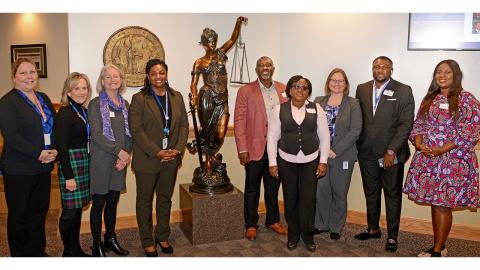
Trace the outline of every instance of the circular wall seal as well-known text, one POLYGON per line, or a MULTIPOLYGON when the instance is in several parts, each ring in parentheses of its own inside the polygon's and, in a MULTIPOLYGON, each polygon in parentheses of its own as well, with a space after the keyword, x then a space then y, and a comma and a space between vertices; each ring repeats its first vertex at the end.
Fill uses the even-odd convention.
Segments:
POLYGON ((137 26, 128 26, 120 29, 113 33, 106 42, 103 53, 103 60, 104 64, 113 64, 119 67, 125 73, 126 81, 126 86, 133 87, 143 86, 145 75, 145 66, 148 60, 155 58, 163 60, 165 59, 164 49, 160 41, 157 36, 145 28, 137 26))

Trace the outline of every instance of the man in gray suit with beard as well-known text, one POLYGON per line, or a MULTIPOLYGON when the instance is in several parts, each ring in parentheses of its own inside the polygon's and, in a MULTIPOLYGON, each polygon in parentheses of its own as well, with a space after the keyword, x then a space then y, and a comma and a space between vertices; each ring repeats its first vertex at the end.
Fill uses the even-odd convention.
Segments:
POLYGON ((373 61, 372 68, 373 80, 359 85, 356 91, 356 97, 360 102, 363 118, 363 129, 357 142, 359 166, 361 171, 363 187, 366 199, 368 227, 366 231, 355 235, 355 239, 359 240, 380 239, 382 234, 379 225, 381 209, 381 192, 383 188, 385 200, 388 235, 385 249, 394 253, 398 247, 398 236, 402 199, 402 185, 404 173, 404 164, 408 159, 410 155, 408 143, 408 137, 412 127, 414 118, 414 100, 411 87, 390 78, 393 71, 393 63, 387 56, 379 56, 373 61))

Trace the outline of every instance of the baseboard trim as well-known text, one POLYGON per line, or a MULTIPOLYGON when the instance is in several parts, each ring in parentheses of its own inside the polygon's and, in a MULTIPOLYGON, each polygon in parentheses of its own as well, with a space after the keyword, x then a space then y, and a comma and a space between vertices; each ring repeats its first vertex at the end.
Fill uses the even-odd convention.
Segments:
MULTIPOLYGON (((400 227, 402 231, 404 231, 423 234, 432 235, 432 226, 430 220, 426 220, 407 217, 401 217, 400 227)), ((472 226, 460 224, 453 224, 449 237, 454 238, 475 241, 480 241, 480 228, 472 226)), ((136 215, 131 215, 129 216, 121 216, 117 218, 116 229, 123 229, 136 228, 137 226, 136 215)), ((347 216, 347 222, 362 225, 366 225, 366 213, 364 212, 349 210, 347 216)), ((182 213, 180 209, 176 209, 171 211, 170 222, 173 223, 183 222, 182 213)), ((87 220, 82 221, 81 233, 90 233, 90 228, 89 221, 87 220)), ((386 218, 383 214, 380 219, 380 225, 382 228, 386 228, 386 218)), ((259 202, 259 213, 265 213, 266 211, 264 202, 259 202)), ((283 201, 279 201, 279 208, 281 213, 284 213, 283 201)), ((155 221, 155 215, 151 218, 155 221)))

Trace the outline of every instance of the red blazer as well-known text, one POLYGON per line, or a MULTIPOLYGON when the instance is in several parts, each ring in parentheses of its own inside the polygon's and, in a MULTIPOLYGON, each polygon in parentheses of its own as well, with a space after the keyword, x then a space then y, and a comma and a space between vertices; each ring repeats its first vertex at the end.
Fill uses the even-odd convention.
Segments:
MULTIPOLYGON (((237 148, 237 153, 248 151, 250 160, 256 161, 261 159, 265 151, 268 123, 265 105, 262 94, 260 89, 260 85, 257 78, 257 80, 241 87, 238 91, 236 101, 234 115, 234 129, 237 148)), ((281 94, 285 92, 285 85, 279 82, 274 81, 275 88, 279 97, 280 103, 288 101, 286 94, 281 94)))

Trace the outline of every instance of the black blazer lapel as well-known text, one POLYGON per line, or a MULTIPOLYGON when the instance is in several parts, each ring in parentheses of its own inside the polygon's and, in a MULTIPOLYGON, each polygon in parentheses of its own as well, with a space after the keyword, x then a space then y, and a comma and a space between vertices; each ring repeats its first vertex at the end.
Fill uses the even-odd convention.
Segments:
POLYGON ((367 110, 366 115, 371 119, 369 120, 373 120, 373 104, 372 100, 373 96, 373 80, 366 84, 366 89, 364 89, 364 97, 363 97, 366 107, 365 109, 367 110))
MULTIPOLYGON (((393 92, 392 96, 394 96, 394 94, 395 90, 392 88, 394 83, 393 84, 393 79, 390 79, 389 83, 388 83, 384 89, 384 91, 381 96, 374 116, 376 118, 377 115, 381 114, 382 109, 386 99, 389 98, 391 98, 391 96, 389 96, 385 95, 385 91, 387 91, 388 90, 393 92)), ((372 86, 373 88, 373 85, 372 86)), ((373 112, 373 109, 372 110, 373 112)))

